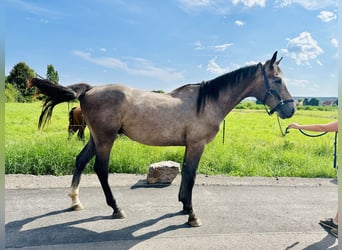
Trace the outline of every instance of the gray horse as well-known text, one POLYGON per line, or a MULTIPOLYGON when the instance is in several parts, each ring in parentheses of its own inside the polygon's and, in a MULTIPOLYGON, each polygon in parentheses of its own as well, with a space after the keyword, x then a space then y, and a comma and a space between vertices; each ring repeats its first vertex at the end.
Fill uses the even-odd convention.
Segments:
POLYGON ((28 87, 36 86, 43 94, 47 95, 39 120, 39 127, 43 127, 51 117, 54 106, 60 103, 78 99, 87 125, 90 132, 90 140, 76 158, 76 166, 72 181, 70 196, 72 200, 72 208, 75 210, 84 209, 79 199, 79 186, 81 174, 91 159, 96 156, 94 169, 100 181, 106 198, 107 204, 113 208, 113 218, 124 218, 125 214, 117 205, 108 183, 108 164, 111 150, 114 142, 118 135, 122 133, 133 140, 147 145, 164 146, 185 146, 185 153, 182 168, 182 178, 178 198, 183 204, 183 212, 189 215, 188 222, 191 226, 200 226, 201 222, 194 212, 192 204, 192 190, 195 182, 196 172, 205 145, 213 139, 219 130, 220 124, 230 111, 244 98, 252 96, 270 107, 269 115, 276 112, 280 118, 289 118, 295 113, 295 104, 286 87, 279 64, 281 59, 277 61, 277 51, 270 60, 250 66, 244 67, 211 80, 196 84, 190 84, 182 86, 167 94, 150 92, 115 84, 95 87, 82 83, 65 87, 53 84, 45 80, 33 78, 28 81, 28 87))

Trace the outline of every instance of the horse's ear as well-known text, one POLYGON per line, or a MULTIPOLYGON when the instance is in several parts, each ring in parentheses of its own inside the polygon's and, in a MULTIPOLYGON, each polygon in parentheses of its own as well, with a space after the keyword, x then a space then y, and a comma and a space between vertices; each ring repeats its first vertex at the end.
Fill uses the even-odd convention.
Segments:
POLYGON ((276 60, 276 64, 279 65, 279 64, 283 58, 282 56, 277 62, 276 60))
POLYGON ((271 67, 273 67, 273 65, 276 61, 277 57, 277 51, 275 51, 273 55, 270 63, 271 67))

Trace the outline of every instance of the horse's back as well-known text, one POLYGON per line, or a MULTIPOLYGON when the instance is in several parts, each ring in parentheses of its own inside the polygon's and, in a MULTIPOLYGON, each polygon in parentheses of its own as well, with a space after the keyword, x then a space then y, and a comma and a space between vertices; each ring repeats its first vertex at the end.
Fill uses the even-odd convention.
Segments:
POLYGON ((97 86, 88 91, 84 96, 81 101, 82 110, 86 109, 89 110, 90 106, 94 107, 95 106, 99 108, 110 107, 117 109, 118 108, 128 111, 132 111, 141 112, 149 110, 159 111, 173 109, 180 105, 191 105, 195 103, 194 98, 194 90, 189 91, 185 94, 178 91, 174 91, 170 93, 158 93, 139 89, 117 84, 109 84, 111 85, 97 86))

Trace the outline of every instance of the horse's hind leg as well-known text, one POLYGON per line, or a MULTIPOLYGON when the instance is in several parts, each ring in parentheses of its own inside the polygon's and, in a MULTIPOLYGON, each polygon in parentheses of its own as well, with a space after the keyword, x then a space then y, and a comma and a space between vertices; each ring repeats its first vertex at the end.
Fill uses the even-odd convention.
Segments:
POLYGON ((73 129, 72 129, 71 125, 69 125, 68 130, 68 139, 69 141, 74 133, 73 129))
POLYGON ((96 144, 96 158, 94 166, 94 169, 98 177, 105 195, 107 204, 113 208, 113 212, 112 217, 114 219, 121 219, 126 217, 125 213, 117 206, 116 200, 115 200, 108 182, 108 165, 109 161, 110 153, 114 140, 114 138, 112 139, 108 137, 106 139, 101 141, 96 144))
POLYGON ((72 200, 72 203, 71 208, 74 210, 79 210, 83 209, 83 206, 80 201, 78 195, 79 197, 79 186, 81 175, 83 171, 87 165, 90 160, 94 157, 95 153, 95 149, 93 139, 91 135, 90 138, 88 142, 81 152, 79 154, 76 159, 76 165, 72 179, 71 190, 69 194, 72 200))
POLYGON ((82 127, 80 127, 78 132, 78 136, 79 140, 80 140, 84 142, 85 141, 84 134, 84 128, 82 127))
POLYGON ((80 127, 77 134, 78 140, 83 141, 81 133, 81 130, 80 127))
POLYGON ((203 152, 204 146, 200 145, 195 145, 193 146, 187 146, 184 158, 182 170, 182 175, 181 184, 179 192, 179 199, 183 204, 183 209, 184 213, 189 214, 188 222, 191 226, 196 227, 201 225, 199 218, 195 214, 193 210, 192 203, 192 192, 195 181, 197 168, 200 160, 200 158, 203 152))

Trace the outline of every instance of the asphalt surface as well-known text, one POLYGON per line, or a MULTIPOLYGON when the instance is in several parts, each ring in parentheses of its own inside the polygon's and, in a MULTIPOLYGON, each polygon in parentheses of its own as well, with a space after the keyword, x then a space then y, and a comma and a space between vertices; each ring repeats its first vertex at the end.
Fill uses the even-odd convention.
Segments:
POLYGON ((338 240, 322 229, 318 223, 319 219, 333 216, 337 208, 337 186, 335 180, 329 179, 226 177, 219 176, 209 177, 198 175, 193 193, 193 206, 202 223, 201 227, 191 228, 186 224, 187 216, 180 213, 182 207, 177 198, 180 180, 179 175, 171 185, 149 185, 145 183, 146 176, 113 174, 109 176, 112 189, 119 205, 125 212, 128 218, 117 220, 110 219, 112 210, 106 205, 103 192, 95 175, 84 175, 81 180, 80 199, 86 209, 76 212, 68 209, 71 203, 68 193, 72 176, 53 177, 55 176, 5 175, 5 211, 6 249, 13 249, 175 249, 276 249, 338 249, 338 240))

